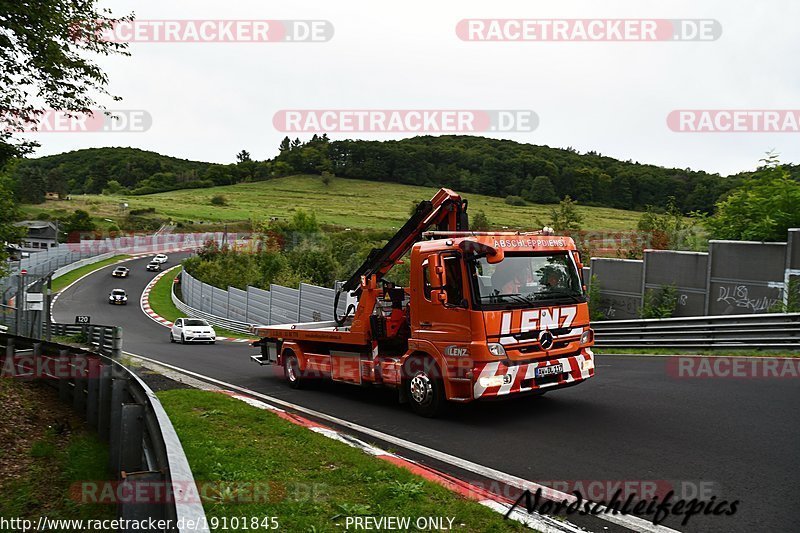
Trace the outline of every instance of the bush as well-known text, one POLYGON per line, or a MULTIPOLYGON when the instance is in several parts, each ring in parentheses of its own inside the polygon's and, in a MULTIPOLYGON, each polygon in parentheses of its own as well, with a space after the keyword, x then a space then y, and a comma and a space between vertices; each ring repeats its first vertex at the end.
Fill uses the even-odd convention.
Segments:
POLYGON ((525 200, 522 197, 518 196, 510 195, 505 198, 505 203, 509 205, 516 206, 525 206, 526 204, 525 200))
POLYGON ((210 200, 210 204, 216 206, 224 206, 228 204, 227 200, 225 196, 220 194, 219 194, 212 196, 210 200))
POLYGON ((606 319, 605 315, 602 312, 600 307, 601 303, 601 298, 600 293, 601 287, 596 275, 592 274, 590 280, 587 292, 587 297, 589 313, 591 321, 598 321, 606 319))
POLYGON ((677 307, 678 299, 677 288, 673 285, 662 286, 657 290, 650 291, 645 294, 643 304, 640 312, 641 318, 672 318, 677 307))
POLYGON ((769 309, 769 312, 782 313, 796 313, 800 312, 800 278, 793 278, 789 280, 788 286, 786 289, 785 301, 781 299, 769 309))
POLYGON ((470 223, 470 229, 477 231, 488 231, 490 227, 490 223, 487 216, 483 210, 479 210, 475 215, 470 223))
POLYGON ((149 208, 144 208, 134 209, 129 211, 129 214, 134 216, 139 215, 151 214, 155 213, 155 208, 151 207, 149 208))

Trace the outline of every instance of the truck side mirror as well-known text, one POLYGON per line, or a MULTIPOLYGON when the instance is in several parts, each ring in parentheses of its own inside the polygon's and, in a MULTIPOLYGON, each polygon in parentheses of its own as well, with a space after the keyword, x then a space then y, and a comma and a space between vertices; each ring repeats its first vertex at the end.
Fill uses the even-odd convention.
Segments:
POLYGON ((443 305, 447 303, 447 295, 444 289, 447 282, 447 277, 442 258, 439 254, 432 254, 428 259, 429 278, 431 285, 431 301, 443 305))

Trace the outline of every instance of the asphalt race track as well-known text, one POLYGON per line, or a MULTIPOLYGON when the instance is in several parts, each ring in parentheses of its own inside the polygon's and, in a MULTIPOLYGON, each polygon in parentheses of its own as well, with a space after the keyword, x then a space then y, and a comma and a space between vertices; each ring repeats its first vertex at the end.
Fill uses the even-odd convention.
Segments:
MULTIPOLYGON (((248 359, 255 350, 246 344, 186 345, 169 344, 168 330, 149 319, 139 308, 139 298, 145 285, 157 274, 145 271, 149 258, 130 261, 131 277, 119 280, 110 277, 110 266, 84 279, 61 295, 53 309, 57 322, 73 322, 75 315, 90 315, 93 323, 122 325, 125 350, 273 396, 536 482, 627 481, 652 481, 679 487, 682 482, 712 490, 718 500, 740 500, 735 516, 694 516, 686 527, 671 519, 663 524, 682 531, 779 532, 800 531, 797 483, 800 473, 800 379, 675 379, 666 374, 667 357, 600 356, 596 377, 582 385, 534 398, 460 406, 444 419, 429 420, 414 415, 387 391, 358 389, 347 385, 329 384, 298 392, 289 388, 271 367, 259 367, 248 359), (128 290, 128 306, 112 306, 107 303, 108 292, 117 287, 128 290)), ((187 254, 170 254, 169 268, 187 254)))

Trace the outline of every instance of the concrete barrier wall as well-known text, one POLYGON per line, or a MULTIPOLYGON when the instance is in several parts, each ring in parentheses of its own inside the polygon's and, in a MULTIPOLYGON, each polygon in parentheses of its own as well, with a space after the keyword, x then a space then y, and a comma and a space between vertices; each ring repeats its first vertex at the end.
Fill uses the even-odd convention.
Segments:
POLYGON ((600 258, 591 258, 591 273, 595 276, 599 286, 601 312, 609 319, 615 320, 639 318, 642 301, 643 261, 635 260, 600 258))
POLYGON ((706 314, 719 315, 768 312, 783 299, 787 243, 767 243, 736 241, 709 241, 709 252, 708 296, 706 304, 706 314))
POLYGON ((678 303, 674 316, 678 317, 691 316, 697 316, 705 314, 707 287, 708 254, 704 253, 653 250, 645 252, 643 265, 644 271, 644 283, 643 287, 644 295, 652 291, 656 291, 666 286, 673 286, 677 289, 678 303))

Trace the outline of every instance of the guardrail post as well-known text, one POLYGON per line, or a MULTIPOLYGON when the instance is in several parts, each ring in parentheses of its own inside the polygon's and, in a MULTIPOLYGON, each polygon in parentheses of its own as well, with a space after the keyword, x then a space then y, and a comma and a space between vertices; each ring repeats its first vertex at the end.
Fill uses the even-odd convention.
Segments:
POLYGON ((33 342, 32 345, 31 356, 33 368, 31 370, 31 379, 41 379, 45 377, 39 374, 39 369, 43 368, 41 363, 42 347, 40 342, 33 342))
POLYGON ((87 358, 82 355, 78 355, 73 358, 73 364, 75 369, 75 373, 73 395, 73 407, 78 414, 85 414, 86 408, 86 400, 85 389, 87 385, 86 370, 87 358))
POLYGON ((59 396, 60 401, 67 403, 70 399, 70 381, 68 378, 70 366, 70 359, 68 350, 64 349, 59 350, 58 363, 58 367, 65 375, 59 376, 58 384, 59 396))
POLYGON ((112 348, 111 353, 111 357, 117 360, 121 358, 122 354, 122 342, 123 330, 121 326, 116 326, 113 331, 112 348))
POLYGON ((111 392, 109 432, 109 446, 110 468, 115 474, 115 476, 119 476, 119 472, 118 468, 120 459, 121 445, 121 418, 122 406, 128 394, 128 381, 125 377, 117 376, 112 379, 111 392))
POLYGON ((112 381, 111 374, 111 365, 101 365, 99 376, 97 404, 97 429, 99 437, 105 441, 109 441, 109 431, 111 404, 111 385, 112 381))
POLYGON ((98 403, 99 393, 99 385, 100 359, 93 357, 88 360, 87 392, 86 415, 86 419, 90 427, 97 428, 98 424, 98 419, 99 407, 98 403))
POLYGON ((144 425, 144 417, 145 409, 144 405, 136 403, 126 403, 121 406, 121 417, 120 440, 121 447, 119 461, 118 472, 134 472, 142 470, 143 439, 144 425))
MULTIPOLYGON (((128 523, 140 523, 150 518, 157 519, 167 518, 165 511, 170 495, 165 492, 166 485, 160 472, 133 472, 126 473, 117 493, 125 495, 135 495, 140 494, 145 495, 146 501, 141 501, 134 497, 134 501, 122 500, 117 507, 117 516, 128 523), (149 490, 136 490, 140 483, 149 490), (158 491, 150 489, 157 484, 158 491)), ((127 532, 132 530, 122 528, 119 532, 127 532)))
POLYGON ((12 359, 12 362, 15 354, 15 339, 13 338, 9 338, 7 339, 6 350, 6 357, 12 359))

